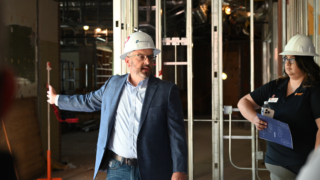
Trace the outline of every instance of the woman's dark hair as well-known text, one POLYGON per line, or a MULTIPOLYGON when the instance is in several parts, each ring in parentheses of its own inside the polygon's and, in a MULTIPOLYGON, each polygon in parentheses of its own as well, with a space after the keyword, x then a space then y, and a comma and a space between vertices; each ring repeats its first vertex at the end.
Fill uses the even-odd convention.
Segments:
MULTIPOLYGON (((305 77, 302 86, 305 87, 310 87, 314 85, 315 84, 320 82, 320 68, 318 64, 317 65, 315 61, 313 56, 295 56, 295 63, 297 64, 298 68, 304 72, 305 72, 305 77)), ((288 74, 287 74, 284 69, 284 76, 280 77, 277 81, 280 79, 285 79, 289 78, 288 74)))

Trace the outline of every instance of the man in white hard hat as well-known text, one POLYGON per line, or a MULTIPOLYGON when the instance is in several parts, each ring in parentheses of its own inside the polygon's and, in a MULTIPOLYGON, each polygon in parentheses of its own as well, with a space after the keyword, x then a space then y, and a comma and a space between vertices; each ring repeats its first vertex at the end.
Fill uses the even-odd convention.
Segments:
POLYGON ((182 107, 177 86, 173 83, 160 80, 152 75, 153 63, 156 55, 160 53, 160 50, 155 48, 152 38, 148 34, 141 32, 135 32, 128 37, 125 43, 124 53, 120 56, 128 66, 130 73, 122 76, 113 76, 98 90, 85 95, 65 96, 67 95, 56 95, 54 90, 50 85, 48 93, 48 102, 51 104, 55 103, 61 109, 75 111, 84 111, 89 112, 101 110, 101 121, 97 148, 94 178, 96 177, 98 170, 107 172, 107 180, 114 180, 132 179, 137 180, 165 180, 169 179, 176 180, 186 180, 187 168, 187 151, 185 127, 184 127, 182 107))

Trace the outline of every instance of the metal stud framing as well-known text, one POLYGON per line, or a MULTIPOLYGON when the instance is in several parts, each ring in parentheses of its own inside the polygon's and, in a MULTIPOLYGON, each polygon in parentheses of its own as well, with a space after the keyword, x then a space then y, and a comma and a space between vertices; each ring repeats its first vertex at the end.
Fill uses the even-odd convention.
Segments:
MULTIPOLYGON (((304 15, 304 23, 303 27, 305 28, 305 35, 309 36, 308 35, 309 33, 308 30, 308 25, 309 27, 308 22, 308 1, 303 1, 304 5, 303 13, 304 15)), ((284 11, 285 11, 284 7, 283 10, 284 11)))
POLYGON ((187 43, 187 81, 188 87, 187 91, 188 95, 188 153, 189 165, 188 172, 189 180, 193 180, 193 162, 194 164, 193 157, 193 87, 193 74, 192 59, 193 61, 192 54, 192 30, 193 32, 192 25, 192 0, 187 0, 187 6, 186 10, 187 16, 187 25, 186 29, 187 43))
POLYGON ((221 147, 223 147, 223 139, 221 139, 220 128, 221 126, 223 129, 223 123, 218 119, 223 120, 221 111, 222 97, 223 97, 222 92, 220 88, 222 84, 221 78, 222 68, 222 4, 221 0, 212 0, 211 12, 212 22, 212 98, 212 157, 212 171, 214 180, 223 179, 223 151, 221 151, 221 147))
MULTIPOLYGON (((162 50, 162 36, 161 32, 162 28, 161 7, 161 0, 156 0, 156 43, 156 48, 162 50)), ((162 79, 161 70, 162 72, 162 53, 161 53, 157 55, 156 66, 156 77, 162 79)))
MULTIPOLYGON (((188 179, 193 180, 194 173, 193 145, 193 121, 206 121, 212 123, 212 180, 224 180, 223 140, 227 138, 236 139, 240 137, 223 136, 223 130, 223 102, 222 66, 223 43, 222 42, 222 4, 223 0, 211 0, 212 42, 212 50, 211 48, 212 57, 212 119, 208 120, 193 120, 193 91, 192 87, 193 83, 192 50, 192 34, 193 30, 192 23, 192 0, 186 0, 186 16, 187 20, 186 31, 186 38, 182 39, 167 39, 162 40, 162 18, 161 9, 163 0, 156 0, 156 47, 162 50, 162 43, 172 43, 175 47, 175 62, 168 62, 163 65, 175 65, 175 71, 177 71, 177 65, 187 65, 188 101, 188 158, 189 162, 188 167, 188 179), (177 49, 177 41, 183 45, 187 45, 187 62, 176 62, 177 57, 176 53, 177 49)), ((114 39, 120 39, 114 42, 114 74, 121 74, 126 73, 124 63, 118 58, 122 52, 123 48, 122 44, 127 36, 133 32, 133 27, 138 27, 138 0, 130 2, 123 0, 113 0, 113 12, 120 12, 113 15, 114 20, 113 33, 114 39)), ((298 27, 302 25, 307 26, 307 4, 305 1, 301 8, 300 6, 302 18, 299 25, 296 21, 298 16, 292 16, 293 10, 297 5, 297 0, 289 0, 288 11, 291 15, 287 17, 287 0, 282 0, 282 18, 283 24, 282 45, 284 49, 287 39, 295 35, 298 28, 308 34, 308 27, 298 27)), ((250 86, 250 90, 254 91, 254 0, 250 0, 250 86)), ((257 167, 257 162, 256 158, 257 148, 257 132, 253 124, 251 124, 251 135, 245 139, 251 139, 252 165, 250 168, 238 168, 241 169, 252 170, 252 179, 256 180, 256 170, 264 170, 257 167)), ((318 52, 318 21, 317 17, 318 13, 318 1, 314 0, 314 43, 318 52)), ((162 59, 161 54, 157 57, 156 68, 156 76, 162 78, 160 72, 162 69, 162 59)), ((175 81, 177 84, 177 72, 175 72, 175 81)), ((164 28, 167 25, 163 24, 164 28)))
MULTIPOLYGON (((254 89, 254 1, 252 0, 250 0, 250 83, 251 86, 250 90, 253 91, 254 89)), ((252 137, 251 142, 252 160, 252 180, 255 180, 256 174, 255 168, 256 164, 255 163, 256 157, 255 138, 256 138, 255 134, 257 133, 255 127, 253 123, 251 123, 251 135, 252 137)))
MULTIPOLYGON (((121 64, 122 62, 120 58, 119 58, 121 54, 122 50, 122 45, 121 45, 123 41, 122 42, 121 29, 121 21, 122 23, 121 13, 113 13, 113 39, 117 39, 117 41, 114 41, 113 50, 113 75, 121 74, 121 64)), ((117 0, 113 0, 113 12, 121 12, 121 1, 117 0)))
MULTIPOLYGON (((318 48, 319 50, 319 34, 318 36, 319 32, 319 23, 318 14, 319 4, 318 0, 314 0, 313 3, 314 1, 314 42, 316 53, 320 52, 319 51, 318 48)), ((320 64, 319 61, 319 57, 315 57, 315 61, 319 64, 320 64)))
POLYGON ((283 50, 286 44, 286 39, 287 35, 286 37, 287 25, 287 20, 286 13, 287 15, 286 11, 287 12, 286 8, 287 4, 286 0, 282 0, 282 48, 283 50))

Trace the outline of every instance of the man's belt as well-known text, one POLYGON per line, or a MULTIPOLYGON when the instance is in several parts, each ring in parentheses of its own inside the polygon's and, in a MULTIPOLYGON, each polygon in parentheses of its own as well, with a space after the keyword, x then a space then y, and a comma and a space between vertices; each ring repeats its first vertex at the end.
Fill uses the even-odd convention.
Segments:
POLYGON ((129 166, 138 166, 138 164, 137 159, 133 158, 125 158, 121 156, 118 155, 112 151, 110 151, 110 158, 114 159, 121 162, 122 160, 123 162, 124 163, 129 166))

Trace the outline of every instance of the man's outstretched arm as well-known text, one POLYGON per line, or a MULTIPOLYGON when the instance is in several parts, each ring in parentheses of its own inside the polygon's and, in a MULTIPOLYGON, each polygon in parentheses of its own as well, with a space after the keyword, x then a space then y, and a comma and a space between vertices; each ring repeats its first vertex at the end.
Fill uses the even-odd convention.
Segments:
POLYGON ((101 109, 102 99, 103 94, 106 87, 108 83, 111 78, 108 79, 108 80, 99 90, 91 92, 87 94, 83 95, 71 95, 73 96, 65 95, 58 95, 52 86, 49 85, 49 92, 48 90, 47 95, 48 99, 47 102, 51 104, 56 104, 61 109, 65 110, 76 111, 89 112, 98 111, 101 109))

